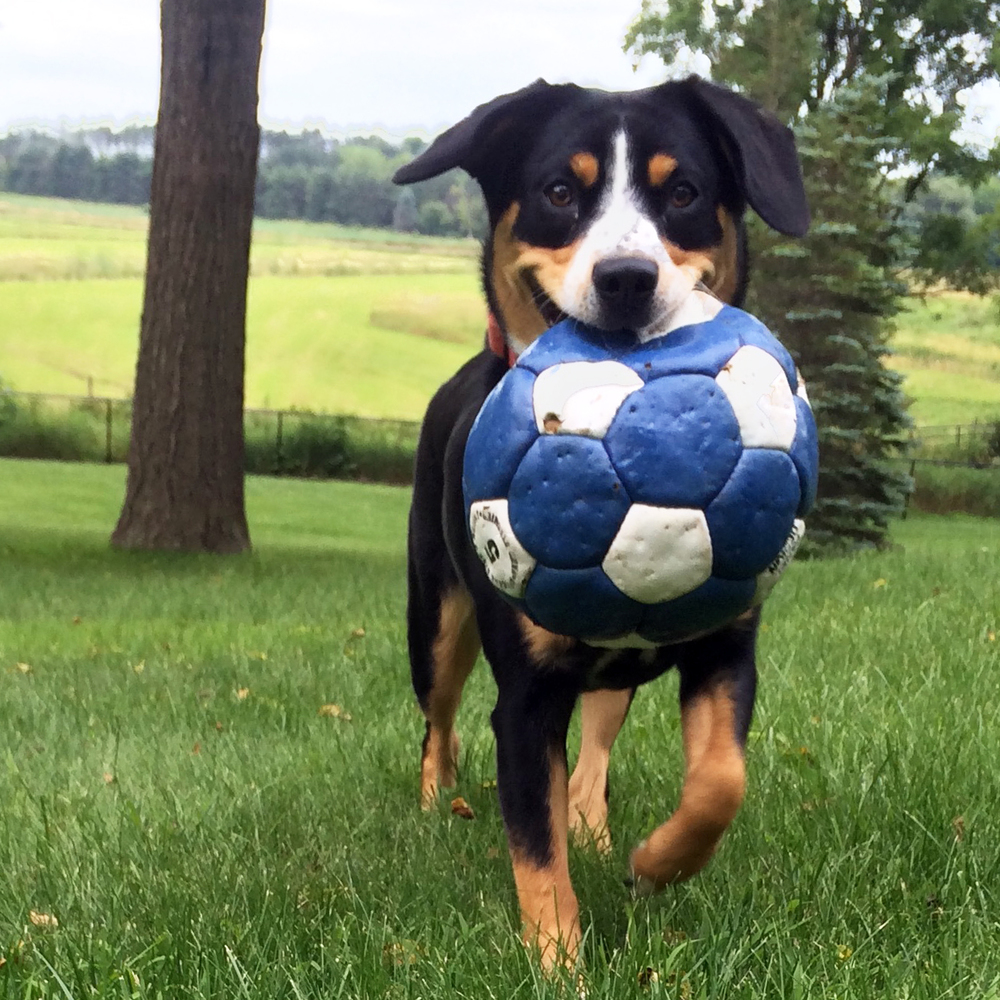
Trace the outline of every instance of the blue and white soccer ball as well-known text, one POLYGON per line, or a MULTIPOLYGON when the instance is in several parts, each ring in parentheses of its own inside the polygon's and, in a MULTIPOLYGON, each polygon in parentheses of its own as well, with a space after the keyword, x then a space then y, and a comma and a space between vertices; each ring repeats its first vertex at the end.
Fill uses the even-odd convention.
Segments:
POLYGON ((743 311, 724 305, 712 319, 688 325, 640 345, 630 336, 590 329, 570 319, 557 324, 527 348, 486 400, 472 428, 466 448, 463 481, 469 532, 491 582, 503 595, 543 628, 605 647, 649 647, 677 641, 715 629, 762 601, 780 577, 804 534, 803 518, 815 500, 818 466, 816 427, 804 387, 789 354, 761 323, 743 311))

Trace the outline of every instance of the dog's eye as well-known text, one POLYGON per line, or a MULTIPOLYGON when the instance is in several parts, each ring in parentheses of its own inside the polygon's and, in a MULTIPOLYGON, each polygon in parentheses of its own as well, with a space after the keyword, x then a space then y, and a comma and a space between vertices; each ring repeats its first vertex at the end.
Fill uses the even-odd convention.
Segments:
POLYGON ((545 194, 552 205, 558 208, 565 208, 572 204, 574 197, 573 192, 569 185, 561 181, 557 181, 549 185, 545 190, 545 194))
POLYGON ((671 207, 680 208, 684 208, 689 206, 694 201, 698 194, 697 190, 690 184, 686 182, 679 182, 672 190, 669 197, 671 207))

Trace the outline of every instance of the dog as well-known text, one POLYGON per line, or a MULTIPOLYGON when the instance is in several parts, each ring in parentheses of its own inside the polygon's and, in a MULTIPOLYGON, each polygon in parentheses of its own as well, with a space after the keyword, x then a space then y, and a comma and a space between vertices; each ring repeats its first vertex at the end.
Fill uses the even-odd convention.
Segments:
POLYGON ((482 279, 489 310, 487 345, 441 388, 429 404, 417 448, 408 539, 408 640, 413 686, 426 720, 420 767, 421 802, 431 809, 441 788, 455 785, 459 744, 454 724, 463 686, 482 648, 499 690, 491 719, 496 738, 497 783, 526 942, 538 948, 543 967, 575 963, 582 933, 568 868, 568 836, 610 850, 607 820, 609 754, 638 687, 673 667, 679 671, 685 774, 679 806, 630 856, 633 886, 651 892, 695 874, 708 862, 745 797, 744 747, 755 699, 756 610, 709 635, 653 649, 604 649, 543 630, 503 600, 491 585, 470 543, 461 486, 465 440, 482 403, 519 353, 564 316, 607 330, 630 329, 643 341, 668 328, 696 287, 736 306, 743 301, 748 275, 744 214, 748 206, 779 233, 801 237, 809 226, 809 211, 791 131, 742 95, 693 76, 644 90, 617 93, 539 82, 480 106, 441 136, 392 178, 401 185, 421 181, 460 166, 482 187, 491 227, 482 254, 482 279), (583 742, 572 777, 568 778, 566 743, 568 724, 579 699, 583 742))

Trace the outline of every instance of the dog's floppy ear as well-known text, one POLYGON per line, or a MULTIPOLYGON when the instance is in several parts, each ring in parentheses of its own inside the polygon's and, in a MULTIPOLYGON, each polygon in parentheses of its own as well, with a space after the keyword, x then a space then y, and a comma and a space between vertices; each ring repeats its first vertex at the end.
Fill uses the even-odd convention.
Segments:
POLYGON ((498 97, 478 107, 466 118, 439 135, 426 150, 394 173, 393 183, 406 184, 429 179, 455 167, 461 167, 482 184, 506 158, 503 154, 510 151, 525 130, 529 130, 562 104, 568 92, 580 89, 572 85, 551 85, 540 79, 521 90, 498 97))
POLYGON ((730 90, 693 76, 684 81, 697 105, 716 121, 728 143, 741 186, 750 205, 770 227, 784 234, 798 237, 804 235, 809 226, 810 214, 792 131, 752 101, 730 90))

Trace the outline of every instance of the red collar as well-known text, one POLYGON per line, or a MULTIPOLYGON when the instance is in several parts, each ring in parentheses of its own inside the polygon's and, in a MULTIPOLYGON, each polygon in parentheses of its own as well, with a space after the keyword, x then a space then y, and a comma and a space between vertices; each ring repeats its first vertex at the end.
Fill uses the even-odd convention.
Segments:
POLYGON ((517 359, 517 354, 507 342, 503 332, 495 315, 491 311, 488 315, 487 342, 490 351, 507 362, 509 368, 513 367, 517 359))

